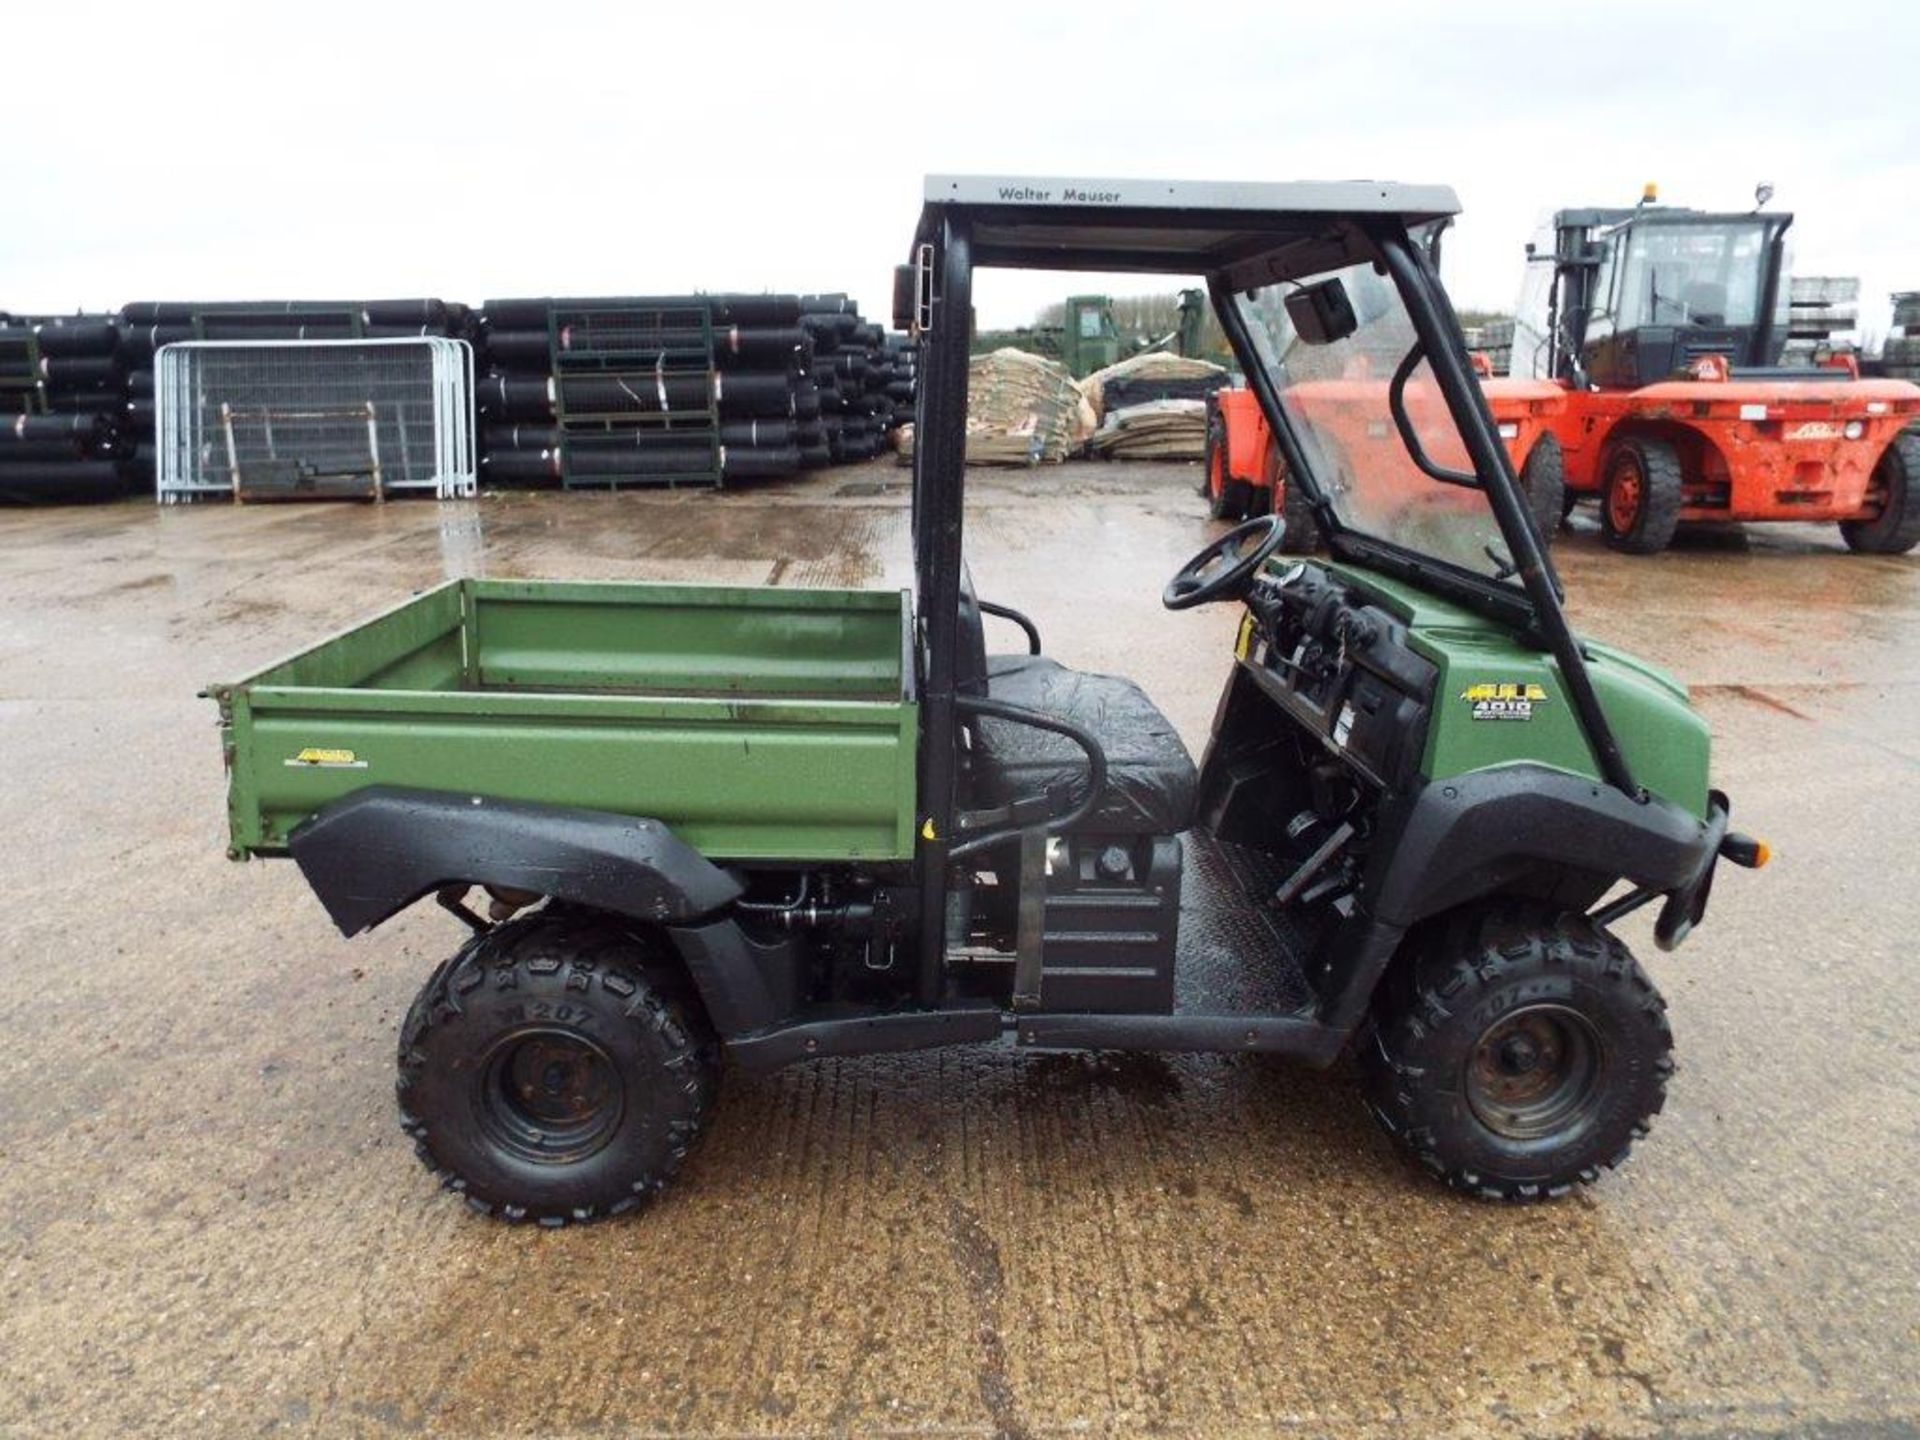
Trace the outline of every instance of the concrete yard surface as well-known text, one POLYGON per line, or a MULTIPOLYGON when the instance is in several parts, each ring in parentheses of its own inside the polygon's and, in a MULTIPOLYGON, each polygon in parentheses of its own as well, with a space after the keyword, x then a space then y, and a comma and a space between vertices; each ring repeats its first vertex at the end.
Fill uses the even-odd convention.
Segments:
MULTIPOLYGON (((1578 627, 1675 669, 1710 720, 1736 824, 1773 842, 1770 870, 1722 872, 1707 922, 1678 954, 1657 952, 1644 913, 1622 929, 1670 1000, 1679 1064, 1665 1112, 1624 1168, 1568 1201, 1508 1209, 1453 1197, 1410 1168, 1366 1116, 1348 1066, 1323 1074, 1253 1057, 1026 1056, 995 1048, 815 1062, 762 1078, 730 1073, 711 1130, 661 1203, 627 1220, 552 1233, 480 1220, 432 1183, 394 1123, 394 1035, 415 990, 462 932, 430 904, 355 942, 340 939, 289 863, 228 863, 214 707, 195 695, 453 574, 898 585, 907 579, 905 471, 880 463, 731 492, 499 495, 468 503, 87 509, 0 513, 0 809, 6 905, 0 966, 0 1435, 1330 1436, 1920 1435, 1920 866, 1920 559, 1851 556, 1829 527, 1759 528, 1641 560, 1605 552, 1589 522, 1556 546, 1578 627)), ((1200 749, 1228 666, 1236 608, 1162 611, 1162 581, 1213 534, 1190 465, 1077 465, 975 475, 967 545, 983 594, 1030 611, 1061 660, 1134 675, 1200 749)))

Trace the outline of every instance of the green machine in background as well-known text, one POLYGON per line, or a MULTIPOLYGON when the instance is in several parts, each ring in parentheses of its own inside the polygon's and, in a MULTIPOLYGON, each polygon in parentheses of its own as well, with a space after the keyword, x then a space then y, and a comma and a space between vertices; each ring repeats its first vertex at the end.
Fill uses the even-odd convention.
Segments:
POLYGON ((1065 298, 1061 323, 1004 330, 975 330, 970 351, 976 355, 1009 346, 1057 360, 1078 380, 1130 356, 1164 350, 1186 357, 1200 357, 1207 304, 1204 291, 1192 288, 1180 290, 1175 328, 1157 335, 1124 331, 1116 319, 1114 297, 1103 294, 1081 294, 1065 298))

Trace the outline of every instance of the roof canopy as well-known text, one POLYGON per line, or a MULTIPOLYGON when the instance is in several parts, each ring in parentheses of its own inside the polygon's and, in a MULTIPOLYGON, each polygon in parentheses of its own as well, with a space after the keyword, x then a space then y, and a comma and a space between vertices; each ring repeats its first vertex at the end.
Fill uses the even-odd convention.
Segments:
POLYGON ((1337 268, 1361 258, 1366 249, 1360 223, 1377 216, 1411 226, 1459 213, 1459 202, 1450 187, 1363 181, 1242 183, 961 176, 929 176, 917 242, 935 240, 943 215, 961 211, 971 222, 975 266, 1204 275, 1222 272, 1237 289, 1337 268))

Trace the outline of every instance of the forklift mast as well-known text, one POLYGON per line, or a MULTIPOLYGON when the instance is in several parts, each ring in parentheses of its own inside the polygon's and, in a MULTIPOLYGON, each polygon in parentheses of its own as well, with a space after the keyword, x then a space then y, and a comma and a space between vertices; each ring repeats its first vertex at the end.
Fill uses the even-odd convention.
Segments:
POLYGON ((1564 209, 1554 216, 1553 285, 1547 324, 1550 376, 1582 388, 1634 389, 1682 373, 1706 356, 1719 356, 1734 373, 1757 377, 1777 367, 1786 336, 1778 315, 1784 299, 1785 235, 1794 217, 1784 212, 1717 213, 1645 204, 1632 208, 1564 209))

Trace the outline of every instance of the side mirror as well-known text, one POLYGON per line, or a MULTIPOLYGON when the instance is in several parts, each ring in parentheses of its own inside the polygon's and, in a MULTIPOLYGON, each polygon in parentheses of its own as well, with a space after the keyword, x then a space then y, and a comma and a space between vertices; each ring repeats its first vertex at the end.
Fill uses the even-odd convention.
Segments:
POLYGON ((892 299, 892 328, 901 331, 912 331, 915 319, 915 266, 911 264, 902 264, 894 267, 892 299))
POLYGON ((1325 345, 1350 337, 1358 329, 1358 321, 1341 279, 1335 277, 1296 290, 1286 295, 1284 303, 1291 323, 1302 341, 1309 345, 1325 345))

